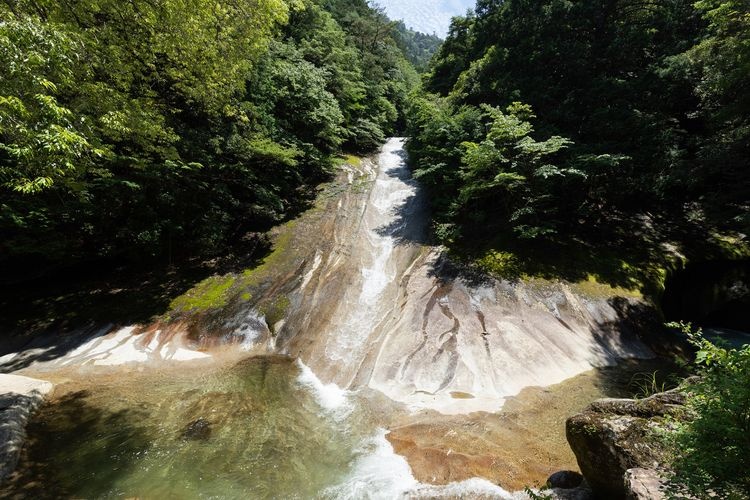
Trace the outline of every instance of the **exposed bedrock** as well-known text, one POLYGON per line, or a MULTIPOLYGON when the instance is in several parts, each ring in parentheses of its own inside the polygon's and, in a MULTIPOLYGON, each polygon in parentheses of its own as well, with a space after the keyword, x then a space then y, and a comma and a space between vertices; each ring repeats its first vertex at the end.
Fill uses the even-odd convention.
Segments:
MULTIPOLYGON (((428 217, 424 195, 408 173, 401 139, 390 139, 378 157, 343 167, 336 181, 324 189, 316 205, 301 218, 277 229, 274 252, 257 268, 210 279, 187 294, 184 306, 151 325, 86 329, 62 344, 55 335, 49 345, 44 338, 0 359, 0 370, 25 370, 28 374, 107 368, 116 374, 118 365, 171 363, 177 361, 201 363, 246 356, 279 354, 300 358, 325 385, 331 383, 401 403, 371 410, 388 413, 389 440, 398 453, 406 455, 418 480, 441 484, 480 475, 508 488, 520 488, 576 464, 561 432, 563 419, 600 395, 542 394, 526 409, 509 399, 526 389, 551 386, 595 368, 615 365, 620 359, 653 357, 659 346, 651 341, 656 330, 643 325, 656 316, 646 303, 635 296, 617 297, 620 292, 596 283, 595 290, 559 281, 531 280, 512 282, 485 278, 456 268, 427 238, 428 217), (402 406, 422 412, 401 412, 402 406), (215 294, 216 301, 198 300, 215 294), (502 407, 508 414, 496 414, 502 407)), ((190 413, 190 425, 176 437, 209 439, 220 423, 206 417, 209 404, 190 413)))
POLYGON ((622 358, 652 358, 653 353, 626 324, 633 311, 644 311, 645 305, 637 298, 615 298, 610 295, 586 296, 565 283, 539 280, 513 283, 467 276, 451 267, 438 248, 426 245, 427 216, 423 194, 408 174, 400 139, 389 140, 378 160, 378 169, 369 176, 372 185, 367 199, 348 205, 327 246, 321 247, 307 263, 301 285, 291 296, 293 306, 276 343, 276 348, 303 359, 322 379, 348 388, 371 387, 414 409, 432 409, 449 414, 499 410, 507 396, 515 395, 527 386, 549 386, 595 367, 612 365, 622 358))
POLYGON ((525 387, 555 384, 594 367, 610 365, 623 358, 651 358, 652 352, 634 336, 619 327, 622 320, 617 309, 605 300, 591 300, 575 295, 567 285, 560 283, 525 283, 491 282, 481 285, 470 285, 460 278, 446 280, 433 276, 439 257, 434 253, 427 255, 407 281, 404 299, 393 322, 386 327, 368 385, 382 391, 394 399, 418 407, 432 408, 446 413, 497 410, 505 398, 518 393, 525 387))
MULTIPOLYGON (((431 409, 450 414, 500 410, 506 398, 519 393, 524 387, 552 385, 593 368, 612 365, 622 358, 650 358, 654 353, 638 337, 628 323, 648 309, 638 297, 614 297, 614 291, 603 285, 592 294, 575 285, 539 280, 512 282, 481 278, 457 270, 444 258, 442 249, 430 246, 427 239, 428 215, 425 197, 406 166, 402 139, 390 139, 377 158, 346 167, 322 195, 317 205, 291 226, 280 229, 276 252, 260 268, 235 276, 222 277, 219 283, 231 289, 218 307, 144 327, 121 328, 66 349, 65 355, 51 361, 56 366, 202 359, 224 344, 241 344, 247 352, 262 354, 281 353, 300 358, 326 383, 333 382, 344 388, 370 387, 413 409, 431 409)), ((18 369, 48 355, 49 349, 38 349, 33 361, 26 358, 31 349, 3 361, 18 369)))

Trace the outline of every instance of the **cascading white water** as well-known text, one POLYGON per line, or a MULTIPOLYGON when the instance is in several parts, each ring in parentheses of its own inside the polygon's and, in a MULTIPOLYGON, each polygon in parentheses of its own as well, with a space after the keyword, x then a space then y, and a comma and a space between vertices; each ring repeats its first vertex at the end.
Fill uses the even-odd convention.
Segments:
MULTIPOLYGON (((526 498, 522 495, 514 495, 485 480, 478 478, 438 486, 420 483, 414 476, 410 467, 405 458, 395 453, 393 447, 386 438, 388 431, 378 427, 370 437, 364 438, 353 452, 354 456, 350 469, 342 481, 327 488, 322 492, 321 497, 342 500, 390 500, 398 498, 463 498, 461 497, 502 499, 526 498)), ((342 434, 360 433, 363 429, 359 418, 352 415, 354 407, 353 394, 332 383, 324 384, 305 364, 298 360, 297 364, 300 370, 297 380, 299 384, 311 391, 319 405, 323 414, 332 417, 342 434)))
MULTIPOLYGON (((341 369, 333 379, 340 383, 349 386, 357 369, 373 346, 371 336, 376 332, 378 323, 389 317, 393 307, 404 265, 412 258, 415 248, 404 248, 397 243, 397 234, 401 230, 400 219, 406 215, 398 212, 417 196, 416 186, 409 179, 409 173, 403 157, 403 139, 395 138, 387 142, 378 158, 377 170, 374 174, 368 200, 360 217, 354 240, 350 244, 350 254, 345 265, 353 268, 351 281, 343 293, 343 300, 330 319, 326 329, 325 356, 328 361, 341 369)), ((311 280, 307 275, 304 281, 305 286, 311 280)), ((315 365, 319 365, 324 360, 317 360, 315 365)))
POLYGON ((325 380, 347 387, 369 386, 414 409, 433 409, 449 414, 500 410, 506 398, 519 393, 524 387, 552 385, 596 367, 613 365, 623 358, 650 358, 651 352, 637 340, 626 336, 617 328, 618 312, 605 298, 589 298, 578 295, 566 283, 512 283, 490 280, 475 285, 443 272, 439 249, 423 245, 427 222, 423 195, 409 175, 401 138, 389 139, 378 158, 377 170, 367 203, 360 210, 357 228, 348 237, 345 255, 332 259, 315 260, 303 283, 310 289, 318 276, 317 288, 326 287, 325 279, 340 272, 350 277, 337 291, 333 299, 330 292, 318 294, 303 290, 301 302, 307 311, 326 310, 317 327, 295 333, 306 344, 297 354, 325 380), (329 313, 322 305, 333 300, 337 303, 329 313))
MULTIPOLYGON (((551 385, 597 366, 613 365, 619 358, 651 356, 646 346, 621 336, 618 330, 606 326, 617 321, 617 312, 605 302, 578 297, 567 285, 549 283, 541 287, 492 281, 474 285, 442 273, 438 250, 423 245, 427 221, 424 201, 417 185, 410 179, 401 139, 390 139, 382 150, 367 203, 359 209, 356 229, 346 238, 337 239, 347 250, 334 257, 317 253, 303 280, 301 303, 307 311, 323 310, 332 299, 326 281, 339 273, 349 277, 339 289, 335 306, 315 328, 295 334, 302 340, 310 340, 298 354, 312 367, 302 364, 304 377, 315 380, 307 385, 317 392, 325 412, 331 398, 345 393, 348 400, 361 387, 373 388, 414 411, 431 409, 450 414, 500 410, 506 399, 531 385, 551 385), (321 382, 313 371, 328 383, 321 382)), ((356 451, 357 458, 344 481, 327 489, 325 496, 336 498, 449 498, 467 496, 474 498, 514 498, 506 490, 479 478, 438 486, 419 483, 403 457, 396 455, 385 430, 380 429, 364 439, 356 451)), ((339 421, 344 429, 354 424, 345 418, 339 421)))

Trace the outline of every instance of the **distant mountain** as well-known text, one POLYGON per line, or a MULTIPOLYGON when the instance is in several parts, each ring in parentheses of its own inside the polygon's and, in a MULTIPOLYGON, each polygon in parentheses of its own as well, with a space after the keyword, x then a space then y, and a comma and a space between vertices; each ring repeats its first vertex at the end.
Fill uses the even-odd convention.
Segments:
POLYGON ((467 9, 473 9, 475 5, 475 0, 374 0, 369 3, 379 5, 385 8, 387 14, 391 19, 404 21, 407 26, 417 31, 427 34, 435 34, 443 38, 447 35, 451 17, 465 14, 467 9))
POLYGON ((395 23, 396 31, 395 40, 407 59, 414 65, 417 70, 421 72, 427 69, 428 63, 442 43, 442 39, 433 34, 425 34, 407 27, 404 21, 400 20, 395 23))

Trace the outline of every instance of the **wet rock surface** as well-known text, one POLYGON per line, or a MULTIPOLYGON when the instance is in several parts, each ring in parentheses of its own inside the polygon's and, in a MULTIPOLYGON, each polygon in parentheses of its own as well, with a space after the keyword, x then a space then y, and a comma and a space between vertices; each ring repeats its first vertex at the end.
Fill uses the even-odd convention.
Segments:
POLYGON ((210 422, 202 417, 186 425, 181 434, 181 437, 186 440, 203 441, 208 440, 211 436, 212 430, 212 426, 210 422))
MULTIPOLYGON (((606 392, 587 382, 583 387, 566 385, 568 393, 560 394, 536 387, 559 383, 595 368, 611 366, 627 358, 648 358, 654 354, 624 322, 629 312, 643 303, 636 297, 615 297, 605 294, 585 295, 572 284, 542 280, 514 282, 476 279, 453 271, 438 248, 428 246, 426 201, 403 161, 402 139, 391 139, 377 162, 370 159, 346 167, 343 175, 300 220, 280 228, 275 251, 263 266, 235 279, 247 289, 234 285, 225 306, 184 319, 184 323, 156 324, 139 330, 140 343, 110 335, 78 356, 73 364, 93 353, 110 359, 110 343, 151 363, 164 352, 185 359, 186 347, 198 347, 218 358, 224 347, 262 356, 280 352, 302 360, 325 384, 336 383, 340 388, 372 390, 407 410, 408 416, 389 415, 382 420, 393 421, 388 439, 399 454, 404 454, 418 479, 435 485, 480 476, 511 490, 541 484, 552 472, 577 466, 562 432, 566 418, 606 392)), ((174 442, 184 422, 192 422, 184 431, 205 432, 202 415, 211 415, 216 440, 226 427, 222 417, 209 413, 215 395, 207 394, 183 415, 179 426, 167 437, 174 442)), ((253 402, 242 400, 243 408, 253 402)))
POLYGON ((647 495, 650 490, 656 488, 653 478, 656 472, 645 474, 643 470, 657 471, 664 461, 664 451, 655 435, 655 431, 666 416, 680 417, 685 396, 676 389, 641 400, 621 399, 608 399, 597 401, 581 413, 568 419, 566 425, 566 435, 582 472, 595 494, 603 499, 640 498, 634 491, 647 495), (637 468, 638 473, 631 473, 626 480, 626 471, 637 468))
POLYGON ((508 490, 517 491, 527 487, 542 487, 553 473, 563 470, 578 471, 576 458, 565 437, 565 422, 568 417, 582 411, 593 401, 605 396, 631 395, 629 383, 635 373, 653 370, 657 362, 634 362, 617 368, 605 368, 585 373, 557 385, 545 388, 532 387, 509 399, 500 412, 465 415, 441 415, 433 412, 408 415, 395 419, 390 426, 391 431, 387 437, 397 453, 406 457, 416 478, 425 483, 443 484, 476 476, 484 477, 508 490))
POLYGON ((26 438, 26 426, 32 414, 43 402, 45 397, 53 388, 52 384, 48 382, 31 378, 12 375, 0 375, 0 485, 13 472, 18 462, 20 454, 26 438))
POLYGON ((643 304, 637 296, 615 297, 613 289, 604 286, 595 294, 585 294, 574 285, 550 280, 507 281, 475 276, 451 263, 440 248, 430 246, 427 237, 429 220, 425 194, 411 177, 403 155, 403 139, 390 139, 374 166, 364 161, 362 170, 351 178, 370 186, 367 197, 346 195, 334 206, 335 221, 317 227, 319 246, 304 245, 310 254, 303 262, 299 287, 290 293, 290 311, 275 340, 275 348, 301 359, 325 382, 352 389, 370 387, 413 409, 435 410, 446 415, 499 411, 507 398, 530 386, 549 386, 594 368, 614 365, 622 359, 646 359, 655 355, 626 324, 628 314, 643 304))

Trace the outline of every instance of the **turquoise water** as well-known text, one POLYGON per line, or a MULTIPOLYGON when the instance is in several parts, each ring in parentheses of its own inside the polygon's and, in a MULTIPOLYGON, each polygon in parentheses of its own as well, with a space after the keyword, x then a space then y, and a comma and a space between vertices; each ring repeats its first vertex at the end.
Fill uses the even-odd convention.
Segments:
MULTIPOLYGON (((434 487, 417 482, 404 458, 394 454, 382 428, 393 409, 383 398, 345 391, 333 385, 323 385, 305 365, 282 357, 249 358, 231 367, 134 371, 92 376, 91 382, 60 383, 51 402, 41 409, 28 426, 29 440, 16 473, 0 492, 2 498, 261 499, 344 499, 445 498, 512 498, 507 492, 485 480, 475 479, 434 487)), ((628 396, 633 374, 654 371, 647 361, 633 363, 575 379, 549 389, 568 399, 579 392, 585 397, 580 406, 600 396, 628 396)), ((519 440, 530 436, 519 431, 519 440)))
POLYGON ((4 491, 5 495, 40 498, 69 497, 84 498, 305 498, 335 496, 328 488, 347 480, 363 444, 375 429, 364 414, 357 414, 345 393, 332 386, 322 386, 306 368, 283 358, 255 358, 213 373, 132 375, 119 382, 117 377, 94 388, 74 390, 43 409, 29 427, 30 446, 10 487, 4 491), (186 435, 186 427, 201 419, 193 435, 186 435))

